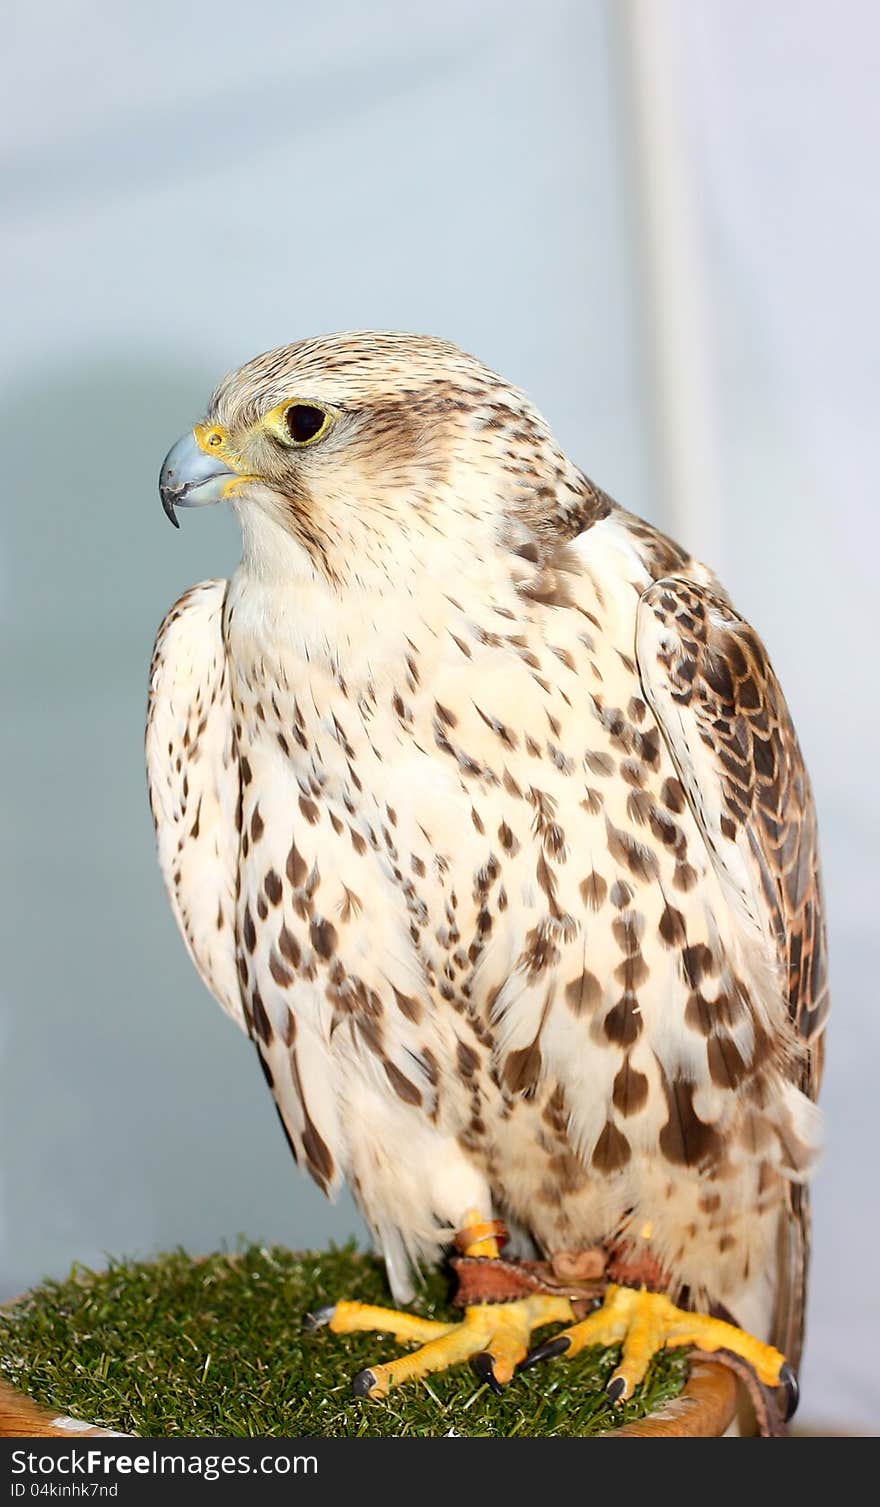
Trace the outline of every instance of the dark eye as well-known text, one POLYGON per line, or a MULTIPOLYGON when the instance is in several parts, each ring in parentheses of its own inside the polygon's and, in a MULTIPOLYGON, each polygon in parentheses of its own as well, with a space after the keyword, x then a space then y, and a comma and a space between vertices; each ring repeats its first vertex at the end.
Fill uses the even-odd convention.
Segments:
POLYGON ((323 408, 305 404, 294 404, 286 410, 285 419, 288 431, 292 440, 299 444, 304 444, 314 439, 325 426, 328 416, 323 408))

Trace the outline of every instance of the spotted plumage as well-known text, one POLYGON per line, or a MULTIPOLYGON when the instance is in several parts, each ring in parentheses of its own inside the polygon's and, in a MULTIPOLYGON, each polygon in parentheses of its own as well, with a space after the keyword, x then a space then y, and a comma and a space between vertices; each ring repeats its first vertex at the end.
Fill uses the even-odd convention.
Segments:
POLYGON ((718 1306, 792 1355, 798 1350, 807 1254, 806 1184, 818 1146, 816 1099, 827 994, 815 822, 808 778, 781 692, 761 644, 704 565, 606 497, 566 457, 525 397, 451 345, 411 336, 352 334, 302 342, 258 358, 222 382, 196 435, 206 456, 214 446, 243 534, 243 560, 231 579, 197 585, 173 607, 156 638, 146 748, 160 859, 178 922, 202 979, 253 1040, 295 1157, 329 1194, 348 1180, 385 1256, 395 1294, 406 1297, 413 1263, 436 1260, 469 1208, 503 1215, 549 1254, 607 1240, 657 1260, 675 1294, 718 1306), (319 438, 300 446, 279 426, 294 401, 327 416, 319 438))

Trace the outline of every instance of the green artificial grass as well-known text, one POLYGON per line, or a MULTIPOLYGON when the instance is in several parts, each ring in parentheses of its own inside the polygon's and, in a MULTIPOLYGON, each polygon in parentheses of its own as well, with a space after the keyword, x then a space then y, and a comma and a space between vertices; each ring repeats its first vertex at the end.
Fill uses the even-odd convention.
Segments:
MULTIPOLYGON (((622 1409, 610 1406, 602 1390, 619 1356, 615 1349, 585 1351, 571 1361, 555 1360, 516 1377, 499 1399, 464 1366, 401 1388, 380 1403, 350 1397, 350 1378, 361 1368, 399 1353, 392 1338, 375 1333, 338 1337, 325 1328, 310 1334, 301 1327, 306 1312, 344 1297, 388 1305, 390 1301, 381 1264, 349 1248, 304 1254, 250 1245, 234 1255, 220 1254, 199 1261, 178 1250, 149 1262, 114 1262, 102 1273, 76 1266, 65 1281, 44 1283, 0 1314, 0 1370, 7 1380, 44 1405, 107 1428, 143 1436, 357 1436, 578 1436, 598 1434, 649 1412, 681 1391, 688 1370, 684 1352, 667 1352, 655 1359, 644 1386, 622 1409)), ((428 1276, 417 1307, 429 1316, 454 1317, 447 1275, 428 1276)))

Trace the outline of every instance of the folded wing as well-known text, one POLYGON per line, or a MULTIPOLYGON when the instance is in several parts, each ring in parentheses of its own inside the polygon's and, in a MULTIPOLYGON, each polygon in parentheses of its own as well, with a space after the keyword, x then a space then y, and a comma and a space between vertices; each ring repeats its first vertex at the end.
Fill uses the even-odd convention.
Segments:
POLYGON ((177 923, 199 974, 220 1005, 247 1032, 235 963, 234 922, 238 843, 239 769, 235 753, 228 670, 222 632, 222 613, 228 582, 215 579, 190 588, 171 609, 158 631, 151 665, 146 740, 147 777, 160 864, 177 923))
MULTIPOLYGON (((654 583, 640 599, 637 627, 637 658, 645 695, 657 718, 739 926, 744 949, 763 957, 778 1000, 779 994, 802 1050, 792 1061, 791 1076, 804 1094, 816 1099, 822 1062, 822 1031, 828 1011, 827 965, 815 811, 809 779, 782 692, 760 639, 724 598, 694 581, 671 576, 654 583)), ((775 1342, 794 1360, 799 1347, 809 1237, 806 1187, 792 1184, 786 1246, 781 1252, 775 1342)))

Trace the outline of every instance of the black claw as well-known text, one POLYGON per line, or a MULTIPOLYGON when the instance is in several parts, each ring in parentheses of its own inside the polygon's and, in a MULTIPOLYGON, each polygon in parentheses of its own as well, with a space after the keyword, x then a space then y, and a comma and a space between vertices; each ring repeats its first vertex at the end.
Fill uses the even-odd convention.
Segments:
POLYGON ((780 1370, 779 1384, 784 1388, 786 1401, 783 1421, 788 1422, 794 1415, 798 1407, 800 1392, 799 1382, 797 1374, 791 1365, 785 1362, 780 1370))
POLYGON ((493 1357, 487 1352, 479 1352, 471 1358, 471 1367, 480 1382, 488 1385, 496 1396, 502 1396, 504 1388, 495 1375, 493 1357))
POLYGON ((352 1379, 351 1386, 351 1395, 356 1398, 368 1397, 372 1389, 376 1384, 376 1376, 372 1370, 366 1368, 357 1373, 352 1379))
POLYGON ((303 1323, 304 1330, 311 1332, 330 1323, 335 1313, 335 1305, 328 1305, 306 1314, 303 1323))
POLYGON ((626 1391, 626 1381, 624 1377, 620 1376, 616 1376, 611 1379, 606 1388, 606 1394, 612 1403, 616 1403, 622 1400, 626 1391))
POLYGON ((519 1364, 517 1369, 521 1371, 528 1369, 540 1362, 563 1355, 570 1347, 571 1341, 569 1336, 562 1334, 543 1343, 531 1351, 519 1364))

